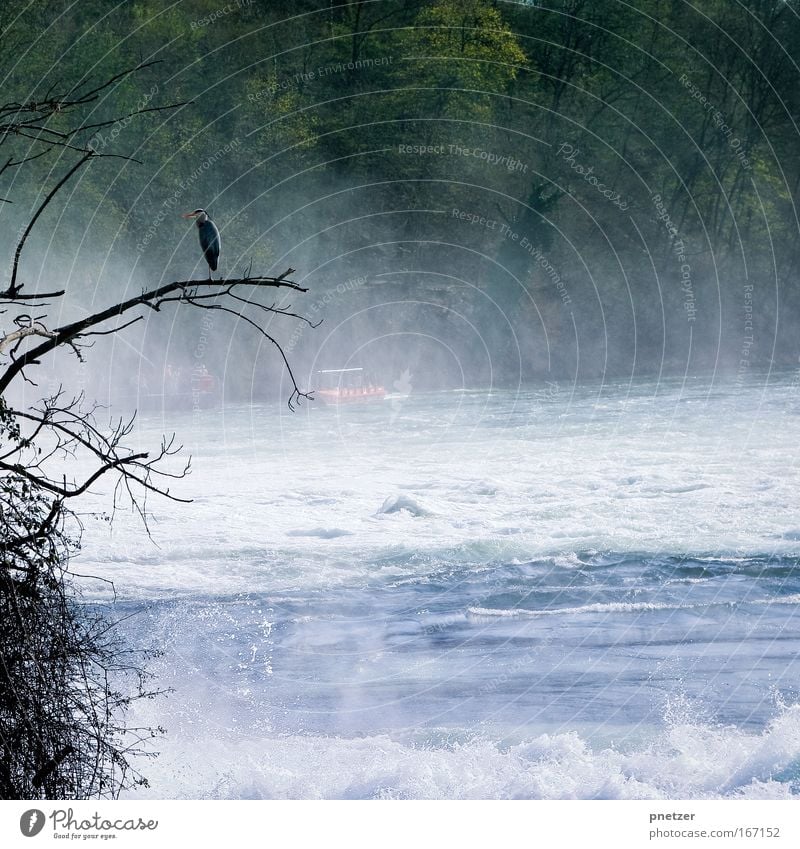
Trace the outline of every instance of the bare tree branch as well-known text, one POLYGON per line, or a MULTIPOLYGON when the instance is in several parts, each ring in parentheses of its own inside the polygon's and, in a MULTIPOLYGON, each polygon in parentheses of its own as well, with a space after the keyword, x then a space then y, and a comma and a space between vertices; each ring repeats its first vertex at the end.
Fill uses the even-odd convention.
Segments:
POLYGON ((12 343, 29 336, 35 335, 50 338, 53 334, 41 325, 37 323, 11 332, 0 338, 0 354, 12 343))
POLYGON ((22 287, 16 283, 20 257, 26 241, 39 217, 58 192, 75 173, 95 155, 92 150, 83 156, 56 184, 47 195, 32 217, 21 237, 16 248, 12 268, 11 278, 8 289, 4 293, 0 293, 0 299, 13 299, 17 297, 22 287))
MULTIPOLYGON (((16 376, 27 366, 38 362, 41 357, 62 345, 70 343, 84 335, 91 329, 140 306, 148 306, 157 311, 165 304, 175 302, 192 303, 193 294, 200 289, 212 289, 213 293, 222 296, 238 286, 247 286, 260 289, 269 288, 286 288, 305 293, 307 289, 287 279, 290 269, 277 277, 254 277, 226 280, 175 281, 133 297, 87 317, 54 330, 46 341, 25 352, 11 363, 0 377, 0 395, 5 391, 16 376), (181 293, 176 297, 170 297, 174 293, 181 293)), ((292 397, 310 397, 308 393, 302 392, 292 378, 295 391, 292 397)), ((274 308, 263 306, 265 312, 279 312, 274 308)), ((195 300, 194 305, 200 304, 195 300)))
POLYGON ((132 767, 130 756, 142 754, 141 743, 164 730, 127 728, 120 715, 134 699, 152 697, 139 656, 120 642, 112 624, 73 603, 68 567, 70 557, 79 550, 83 515, 73 505, 101 481, 111 489, 109 522, 124 504, 137 513, 149 535, 149 496, 187 502, 170 488, 190 472, 191 459, 177 459, 183 448, 172 435, 151 451, 129 448, 135 417, 97 421, 106 409, 86 402, 82 392, 71 398, 60 389, 34 404, 11 406, 8 392, 16 379, 34 386, 35 367, 51 352, 74 353, 80 360, 98 337, 115 335, 143 320, 146 307, 157 312, 172 304, 218 311, 236 317, 277 348, 293 386, 288 402, 290 408, 312 393, 301 391, 282 345, 267 329, 265 320, 277 317, 302 321, 314 328, 316 323, 267 295, 266 290, 308 291, 291 280, 293 268, 276 277, 251 275, 251 269, 234 279, 173 281, 112 304, 81 319, 53 328, 44 308, 67 292, 55 282, 52 291, 26 294, 20 275, 30 235, 72 177, 94 157, 121 155, 93 147, 93 133, 136 117, 185 105, 141 106, 113 119, 88 120, 80 111, 122 80, 156 63, 147 61, 96 84, 85 78, 59 92, 55 84, 40 98, 0 105, 0 146, 15 139, 35 142, 33 152, 0 160, 0 174, 29 165, 55 148, 78 153, 77 159, 46 193, 25 227, 15 247, 8 286, 0 294, 0 317, 11 313, 12 329, 0 334, 0 616, 0 674, 9 685, 0 688, 0 795, 10 798, 114 797, 125 787, 146 782, 132 767), (118 692, 119 675, 133 677, 133 691, 118 692), (71 112, 66 121, 55 117, 71 112))

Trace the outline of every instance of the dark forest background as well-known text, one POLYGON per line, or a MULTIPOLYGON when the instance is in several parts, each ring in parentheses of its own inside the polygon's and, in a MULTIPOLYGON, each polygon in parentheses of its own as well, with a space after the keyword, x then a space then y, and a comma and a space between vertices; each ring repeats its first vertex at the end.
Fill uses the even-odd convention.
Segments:
MULTIPOLYGON (((158 282, 206 275, 193 229, 179 213, 205 206, 223 232, 222 272, 280 273, 290 265, 310 292, 292 306, 324 324, 316 330, 284 320, 274 330, 306 384, 319 369, 368 364, 386 384, 412 374, 415 388, 508 385, 540 380, 716 371, 740 378, 754 369, 795 367, 800 351, 799 225, 800 3, 775 0, 635 0, 557 0, 521 3, 468 0, 350 2, 183 0, 177 3, 34 0, 5 11, 0 52, 5 100, 23 100, 89 77, 101 80, 143 61, 160 63, 111 87, 88 119, 99 121, 139 108, 187 101, 186 105, 101 129, 94 140, 95 149, 138 159, 97 159, 49 211, 24 269, 27 287, 67 285, 73 312, 91 310, 158 282)), ((189 367, 198 359, 223 382, 229 400, 278 396, 283 366, 259 336, 240 332, 235 323, 180 309, 108 341, 106 354, 76 374, 99 397, 159 379, 167 362, 189 367)), ((29 214, 75 153, 63 148, 11 174, 0 187, 2 243, 6 261, 29 214)))

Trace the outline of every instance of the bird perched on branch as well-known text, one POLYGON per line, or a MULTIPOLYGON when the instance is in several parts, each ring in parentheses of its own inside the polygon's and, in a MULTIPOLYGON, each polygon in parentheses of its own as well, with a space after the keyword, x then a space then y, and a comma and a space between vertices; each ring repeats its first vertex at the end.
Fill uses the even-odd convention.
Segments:
POLYGON ((182 216, 186 218, 192 218, 196 219, 200 244, 209 267, 209 281, 211 278, 211 273, 217 269, 221 243, 219 230, 204 209, 199 208, 182 216))

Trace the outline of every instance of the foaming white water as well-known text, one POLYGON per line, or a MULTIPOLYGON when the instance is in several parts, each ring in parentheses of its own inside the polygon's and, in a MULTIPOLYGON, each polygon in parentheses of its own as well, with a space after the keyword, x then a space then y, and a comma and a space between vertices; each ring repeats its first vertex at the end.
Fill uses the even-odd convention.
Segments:
POLYGON ((563 607, 534 610, 530 610, 522 608, 504 609, 493 609, 473 607, 468 608, 468 614, 479 617, 553 616, 562 615, 578 615, 598 613, 633 613, 653 611, 689 610, 706 605, 676 605, 642 602, 637 603, 611 602, 609 603, 599 603, 574 607, 563 607))
POLYGON ((168 768, 151 770, 152 786, 147 795, 156 798, 249 798, 300 799, 385 798, 438 799, 530 798, 546 799, 790 798, 800 776, 800 706, 785 709, 762 733, 746 733, 733 727, 678 723, 635 747, 593 746, 577 732, 540 735, 530 740, 504 745, 479 736, 450 742, 418 743, 401 742, 388 735, 347 738, 316 735, 267 738, 181 740, 167 743, 164 756, 168 768), (790 768, 795 779, 789 783, 774 778, 790 768))
MULTIPOLYGON (((151 544, 135 517, 120 514, 110 534, 106 522, 88 523, 79 570, 113 580, 121 603, 139 615, 123 623, 133 641, 165 650, 160 684, 176 692, 131 717, 134 724, 167 726, 160 759, 145 768, 155 796, 501 798, 783 796, 798 792, 798 707, 775 708, 773 696, 796 702, 800 632, 800 520, 796 506, 800 422, 794 384, 784 381, 743 396, 738 389, 652 385, 576 389, 552 395, 453 393, 404 399, 403 404, 313 411, 291 417, 276 409, 244 408, 142 425, 139 449, 153 446, 163 428, 192 438, 193 474, 176 492, 196 499, 189 507, 157 506, 151 544), (664 701, 680 690, 704 710, 664 716, 664 701)), ((90 584, 86 592, 108 598, 104 585, 90 584)))
MULTIPOLYGON (((729 555, 800 555, 800 520, 793 505, 800 486, 800 416, 794 408, 791 385, 778 383, 762 389, 760 414, 749 389, 667 386, 614 387, 599 399, 597 389, 565 391, 543 400, 535 393, 455 394, 409 397, 399 411, 390 404, 333 410, 316 408, 294 415, 272 408, 224 410, 170 421, 146 420, 139 432, 141 449, 158 442, 162 430, 176 429, 194 456, 192 476, 173 490, 195 500, 186 510, 154 505, 153 538, 158 547, 143 540, 137 517, 119 513, 112 535, 104 522, 87 525, 86 562, 105 577, 127 573, 117 589, 128 597, 161 595, 168 584, 175 592, 215 592, 220 573, 233 590, 244 590, 255 580, 277 586, 362 582, 370 573, 364 562, 390 564, 405 554, 408 575, 428 569, 418 556, 468 562, 521 559, 580 550, 729 555), (166 584, 159 565, 173 563, 166 584)), ((106 494, 99 495, 97 509, 107 508, 106 494)))
MULTIPOLYGON (((468 615, 479 617, 530 617, 621 613, 637 613, 655 611, 686 611, 709 608, 709 603, 687 604, 675 604, 644 602, 610 602, 590 604, 574 607, 558 607, 534 610, 522 608, 502 609, 471 607, 467 609, 468 615)), ((786 597, 762 599, 757 601, 749 600, 748 604, 775 604, 796 605, 800 604, 800 594, 793 594, 786 597)), ((731 606, 733 602, 721 601, 716 604, 731 606)))

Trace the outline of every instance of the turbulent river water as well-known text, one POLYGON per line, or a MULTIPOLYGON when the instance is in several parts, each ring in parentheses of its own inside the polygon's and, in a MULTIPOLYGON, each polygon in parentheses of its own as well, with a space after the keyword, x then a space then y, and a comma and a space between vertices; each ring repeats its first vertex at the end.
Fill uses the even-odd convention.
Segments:
MULTIPOLYGON (((159 798, 592 798, 788 797, 800 791, 800 449, 800 383, 794 375, 721 383, 705 378, 582 385, 548 383, 522 391, 414 393, 368 404, 325 408, 232 407, 140 421, 136 440, 151 448, 164 430, 177 432, 192 455, 193 472, 175 491, 195 500, 188 506, 154 502, 153 543, 134 518, 120 513, 114 525, 88 522, 77 570, 114 580, 123 632, 136 645, 161 647, 157 683, 173 693, 136 706, 130 722, 165 726, 158 759, 140 765, 152 785, 138 794, 159 798)), ((108 602, 108 585, 87 581, 87 600, 108 602)))

